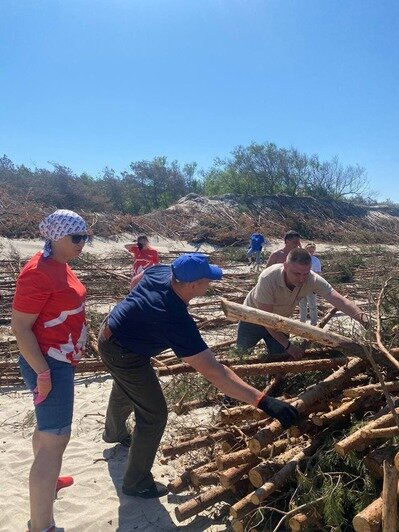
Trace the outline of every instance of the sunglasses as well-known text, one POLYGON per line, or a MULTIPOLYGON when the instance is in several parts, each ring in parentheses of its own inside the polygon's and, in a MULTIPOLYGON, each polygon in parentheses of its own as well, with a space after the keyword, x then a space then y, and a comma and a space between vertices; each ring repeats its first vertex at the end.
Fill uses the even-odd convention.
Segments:
POLYGON ((74 235, 69 235, 71 238, 73 244, 78 244, 83 240, 84 244, 85 243, 89 240, 89 235, 85 234, 86 235, 72 234, 74 235))

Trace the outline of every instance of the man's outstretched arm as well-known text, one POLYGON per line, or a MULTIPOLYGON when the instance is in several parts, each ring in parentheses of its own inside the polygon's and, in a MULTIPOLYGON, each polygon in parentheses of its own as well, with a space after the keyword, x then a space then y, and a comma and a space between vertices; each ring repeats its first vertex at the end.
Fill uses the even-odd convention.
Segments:
POLYGON ((345 297, 338 292, 334 288, 330 294, 323 297, 336 308, 357 321, 362 325, 367 327, 369 324, 369 319, 367 313, 361 310, 356 304, 345 297))
POLYGON ((281 400, 270 397, 250 385, 244 381, 229 368, 218 362, 210 348, 198 354, 188 357, 182 359, 190 365, 205 377, 205 378, 226 395, 257 407, 272 417, 276 418, 281 423, 284 428, 287 428, 295 423, 299 417, 299 413, 295 408, 281 400))

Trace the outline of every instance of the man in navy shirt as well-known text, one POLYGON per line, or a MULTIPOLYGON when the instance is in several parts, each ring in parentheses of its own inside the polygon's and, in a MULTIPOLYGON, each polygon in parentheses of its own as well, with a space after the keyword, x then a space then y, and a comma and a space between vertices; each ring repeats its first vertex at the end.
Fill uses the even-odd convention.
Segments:
POLYGON ((197 253, 179 256, 171 265, 155 265, 141 273, 135 280, 137 284, 127 297, 114 308, 100 329, 98 345, 101 358, 113 377, 114 381, 107 410, 103 439, 108 442, 120 442, 130 446, 127 466, 122 488, 124 494, 146 498, 162 497, 168 490, 163 484, 154 481, 151 470, 167 419, 167 406, 158 378, 150 363, 150 358, 171 347, 176 355, 194 368, 226 395, 255 406, 277 419, 286 429, 295 422, 298 416, 296 409, 284 402, 267 396, 245 382, 230 369, 217 361, 214 355, 202 338, 194 321, 188 312, 187 305, 192 298, 205 295, 211 280, 221 280, 223 272, 218 266, 209 264, 206 256, 197 253), (134 410, 136 424, 131 438, 127 432, 126 421, 134 410))

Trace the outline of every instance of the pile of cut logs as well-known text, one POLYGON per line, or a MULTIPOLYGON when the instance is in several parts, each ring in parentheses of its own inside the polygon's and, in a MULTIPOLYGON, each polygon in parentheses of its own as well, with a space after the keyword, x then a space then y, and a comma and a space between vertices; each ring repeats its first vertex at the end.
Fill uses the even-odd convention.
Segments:
MULTIPOLYGON (((223 501, 229 509, 233 531, 256 530, 252 517, 267 504, 267 499, 294 479, 296 470, 304 466, 309 458, 326 451, 325 444, 328 434, 337 427, 346 430, 347 436, 335 443, 334 450, 343 457, 353 450, 364 453, 364 462, 373 475, 384 478, 383 491, 380 497, 352 519, 355 531, 396 530, 399 457, 398 446, 386 443, 389 439, 399 435, 397 402, 389 395, 399 391, 399 382, 394 380, 399 371, 399 350, 392 349, 389 358, 374 346, 367 349, 361 344, 339 335, 292 320, 223 300, 222 306, 228 319, 243 319, 312 340, 326 347, 319 350, 308 350, 303 360, 259 363, 251 359, 244 365, 231 366, 241 376, 265 374, 274 375, 266 389, 270 394, 282 375, 312 371, 333 370, 326 378, 307 388, 295 397, 285 398, 300 412, 300 423, 286 432, 277 420, 273 420, 251 405, 221 409, 218 423, 204 435, 182 439, 162 448, 165 458, 181 456, 204 448, 207 459, 189 465, 183 473, 169 484, 170 492, 177 493, 193 490, 192 497, 176 507, 175 513, 179 522, 189 519, 223 501), (369 378, 370 358, 389 369, 392 382, 385 382, 380 371, 377 379, 369 378), (369 422, 349 435, 352 416, 355 412, 359 419, 365 411, 375 413, 369 422), (332 356, 332 349, 342 351, 342 356, 332 356)), ((292 530, 323 529, 323 524, 311 504, 288 511, 282 520, 292 530)), ((175 412, 182 413, 198 406, 192 403, 176 405, 175 412)), ((191 371, 189 366, 176 365, 168 370, 174 373, 191 371)), ((160 374, 167 374, 167 369, 160 368, 160 374)))

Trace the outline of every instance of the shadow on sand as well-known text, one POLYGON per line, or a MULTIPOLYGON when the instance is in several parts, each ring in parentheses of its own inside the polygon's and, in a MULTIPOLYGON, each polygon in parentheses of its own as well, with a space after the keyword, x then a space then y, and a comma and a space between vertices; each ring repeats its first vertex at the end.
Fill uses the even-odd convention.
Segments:
POLYGON ((136 497, 124 495, 121 490, 126 461, 128 450, 119 444, 115 446, 104 450, 103 455, 108 465, 109 473, 120 501, 118 517, 119 526, 116 530, 119 532, 131 532, 132 530, 147 531, 174 531, 178 530, 185 531, 203 531, 215 524, 221 524, 210 518, 198 516, 188 524, 179 526, 174 523, 170 515, 173 511, 176 504, 180 503, 189 498, 189 496, 168 494, 169 495, 160 499, 153 499, 147 500, 136 497))

